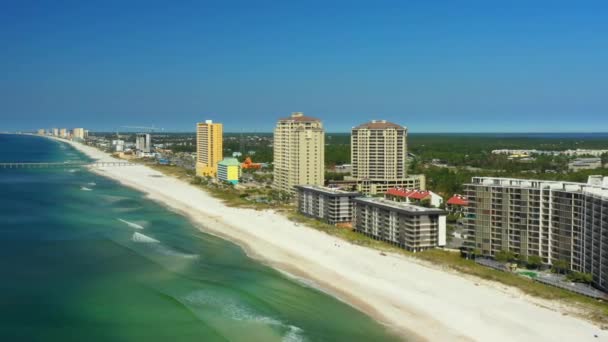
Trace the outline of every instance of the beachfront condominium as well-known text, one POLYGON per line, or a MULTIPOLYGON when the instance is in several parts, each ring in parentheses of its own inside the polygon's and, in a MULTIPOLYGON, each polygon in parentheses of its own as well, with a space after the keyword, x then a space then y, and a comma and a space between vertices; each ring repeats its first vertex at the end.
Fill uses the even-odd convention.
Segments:
POLYGON ((85 137, 84 130, 85 132, 84 128, 74 128, 72 132, 72 138, 75 139, 82 139, 82 141, 85 137))
POLYGON ((425 190, 425 179, 423 175, 416 175, 408 176, 407 171, 408 166, 407 159, 407 128, 384 120, 374 120, 352 128, 351 136, 351 154, 352 174, 350 179, 356 181, 358 191, 367 194, 373 195, 386 192, 388 189, 396 187, 425 190))
POLYGON ((218 163, 217 178, 220 182, 224 182, 234 184, 238 184, 239 180, 241 176, 241 165, 239 161, 235 158, 231 157, 227 157, 218 163))
POLYGON ((136 135, 136 148, 137 152, 142 153, 150 153, 151 151, 151 135, 147 133, 139 133, 137 134, 136 135))
POLYGON ((325 134, 321 120, 306 116, 299 112, 295 112, 289 117, 279 119, 274 132, 274 180, 273 187, 278 190, 294 194, 296 185, 324 185, 324 148, 325 134))
POLYGON ((466 232, 467 237, 466 246, 488 256, 492 256, 501 251, 510 251, 524 258, 539 256, 544 263, 550 265, 558 261, 566 261, 570 266, 571 270, 593 274, 593 284, 604 290, 608 290, 608 177, 591 176, 587 183, 484 177, 473 177, 471 183, 465 185, 468 202, 466 232))
POLYGON ((197 124, 197 149, 196 172, 197 175, 203 177, 217 177, 218 164, 223 158, 223 127, 221 123, 215 123, 211 120, 207 120, 204 122, 197 124))
POLYGON ((353 225, 354 230, 376 239, 385 241, 410 251, 417 252, 446 245, 446 212, 439 209, 422 207, 403 202, 397 202, 386 199, 374 197, 359 197, 353 199, 354 205, 353 225))
POLYGON ((354 192, 344 191, 339 189, 310 185, 298 185, 294 187, 297 189, 297 204, 298 210, 301 214, 318 219, 334 225, 350 225, 352 222, 353 208, 353 199, 361 194, 354 192))
POLYGON ((59 131, 59 137, 63 138, 67 138, 68 134, 68 130, 65 128, 61 128, 59 131))
POLYGON ((52 135, 56 137, 59 136, 59 129, 57 128, 53 128, 52 131, 52 135))
POLYGON ((37 132, 38 135, 45 135, 46 132, 45 129, 38 129, 37 132))

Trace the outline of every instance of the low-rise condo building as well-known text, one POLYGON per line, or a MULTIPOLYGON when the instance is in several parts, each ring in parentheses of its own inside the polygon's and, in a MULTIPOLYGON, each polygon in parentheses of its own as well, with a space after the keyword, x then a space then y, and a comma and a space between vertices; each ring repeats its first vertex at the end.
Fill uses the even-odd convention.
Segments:
POLYGON ((484 177, 474 177, 470 183, 465 185, 468 202, 467 215, 467 237, 466 246, 471 249, 476 249, 485 255, 492 256, 501 251, 510 251, 522 257, 539 256, 545 264, 551 265, 557 261, 566 261, 570 266, 571 270, 593 274, 593 284, 604 290, 608 290, 608 177, 591 176, 587 183, 484 177))
POLYGON ((446 212, 442 210, 417 206, 408 203, 391 201, 387 199, 368 197, 353 198, 354 205, 353 226, 356 231, 376 239, 385 241, 414 252, 446 245, 446 212))
POLYGON ((297 191, 297 205, 299 212, 307 216, 313 217, 334 225, 339 224, 349 225, 352 221, 353 213, 353 199, 362 194, 355 192, 344 191, 338 189, 318 186, 306 185, 299 185, 295 187, 297 191))
POLYGON ((239 162, 236 158, 227 157, 218 163, 217 170, 217 179, 221 182, 226 182, 234 184, 238 184, 239 180, 241 176, 241 166, 239 162))

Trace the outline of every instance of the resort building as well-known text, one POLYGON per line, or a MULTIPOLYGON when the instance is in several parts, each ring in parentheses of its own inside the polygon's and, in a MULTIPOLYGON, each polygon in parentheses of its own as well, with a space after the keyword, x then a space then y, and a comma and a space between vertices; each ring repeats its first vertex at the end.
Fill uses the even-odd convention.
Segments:
POLYGON ((220 182, 226 182, 234 184, 238 184, 239 180, 241 176, 241 167, 239 162, 236 158, 228 157, 218 163, 217 170, 217 177, 220 182))
POLYGON ((608 224, 608 177, 590 176, 587 183, 582 183, 487 177, 474 177, 471 183, 465 185, 468 200, 466 246, 471 249, 477 249, 485 255, 492 256, 501 251, 510 251, 522 257, 539 256, 545 264, 550 265, 559 260, 568 262, 571 270, 593 274, 593 283, 602 290, 608 290, 608 224))
POLYGON ((65 128, 61 128, 59 132, 59 136, 62 138, 67 138, 68 134, 68 130, 65 128))
POLYGON ((384 120, 373 120, 373 121, 354 127, 351 134, 351 154, 352 176, 348 178, 356 181, 358 191, 370 195, 381 194, 395 187, 419 189, 425 189, 425 178, 421 175, 407 176, 407 128, 384 120))
POLYGON ((198 176, 207 177, 216 177, 218 164, 223 158, 223 127, 221 123, 215 123, 211 120, 207 120, 203 123, 197 123, 197 150, 196 173, 198 176))
POLYGON ((360 193, 344 191, 338 189, 318 186, 306 185, 295 185, 297 192, 297 203, 298 211, 302 214, 322 220, 330 224, 339 225, 351 225, 353 214, 353 199, 361 194, 360 193))
POLYGON ((53 128, 52 131, 52 135, 56 137, 60 136, 59 135, 59 129, 57 128, 53 128))
POLYGON ((46 132, 45 129, 38 129, 37 132, 38 135, 45 135, 46 132))
POLYGON ((321 120, 306 116, 299 112, 295 112, 290 117, 279 119, 274 132, 274 182, 273 187, 278 190, 294 194, 296 185, 324 185, 324 162, 325 134, 321 120))
POLYGON ((408 203, 398 202, 380 198, 364 197, 353 198, 354 205, 353 226, 356 231, 376 239, 385 241, 414 252, 446 245, 446 213, 442 210, 417 206, 408 203))
POLYGON ((412 203, 418 205, 436 207, 440 207, 444 200, 441 196, 431 191, 423 190, 414 190, 402 188, 392 188, 385 192, 385 197, 394 201, 412 203))

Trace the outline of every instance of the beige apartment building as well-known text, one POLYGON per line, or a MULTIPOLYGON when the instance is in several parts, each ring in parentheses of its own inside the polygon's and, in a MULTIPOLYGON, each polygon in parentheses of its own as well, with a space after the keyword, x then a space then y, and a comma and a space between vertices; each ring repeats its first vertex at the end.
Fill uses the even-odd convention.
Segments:
POLYGON ((85 137, 84 130, 85 132, 84 128, 74 128, 72 132, 72 138, 75 139, 84 139, 85 137))
POLYGON ((299 112, 295 112, 289 117, 279 119, 274 132, 274 188, 291 194, 295 193, 294 185, 324 185, 324 160, 325 132, 320 120, 306 116, 299 112))
POLYGON ((207 120, 203 123, 197 123, 197 150, 196 173, 198 176, 205 177, 216 177, 217 173, 218 164, 223 158, 223 125, 220 123, 215 123, 211 120, 207 120))
POLYGON ((407 128, 384 120, 374 120, 353 128, 351 134, 351 153, 352 175, 349 179, 356 181, 357 185, 357 190, 365 194, 373 195, 385 192, 394 187, 424 190, 426 186, 424 175, 416 175, 408 176, 407 171, 408 166, 407 159, 407 128))
POLYGON ((59 132, 59 136, 63 138, 66 138, 68 135, 68 130, 65 128, 61 128, 59 132))

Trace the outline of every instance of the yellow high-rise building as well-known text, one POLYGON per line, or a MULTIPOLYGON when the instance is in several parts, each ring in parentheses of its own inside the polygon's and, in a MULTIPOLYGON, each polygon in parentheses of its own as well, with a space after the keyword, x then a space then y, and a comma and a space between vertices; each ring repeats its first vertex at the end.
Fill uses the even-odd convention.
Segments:
POLYGON ((223 158, 223 127, 221 123, 214 123, 210 120, 208 120, 203 123, 197 123, 197 151, 196 174, 203 177, 216 177, 218 164, 223 158))
POLYGON ((301 113, 297 112, 288 117, 279 120, 274 132, 274 188, 291 194, 295 193, 294 185, 324 185, 324 137, 325 133, 321 121, 315 118, 305 116, 301 113))

